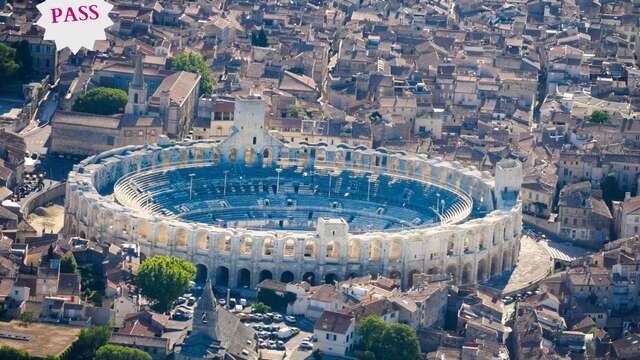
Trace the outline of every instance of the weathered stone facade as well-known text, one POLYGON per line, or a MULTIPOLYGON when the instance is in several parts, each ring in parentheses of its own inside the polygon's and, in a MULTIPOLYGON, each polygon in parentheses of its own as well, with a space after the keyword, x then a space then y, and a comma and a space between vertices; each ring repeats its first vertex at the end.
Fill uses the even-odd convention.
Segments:
POLYGON ((133 146, 112 150, 83 161, 71 172, 67 183, 65 233, 104 241, 137 242, 146 255, 175 255, 206 266, 217 280, 230 286, 253 287, 264 277, 291 281, 340 279, 374 272, 401 278, 404 286, 409 286, 414 272, 451 273, 458 284, 473 284, 512 268, 519 253, 522 217, 519 200, 506 207, 496 208, 503 194, 494 194, 494 181, 488 173, 454 163, 360 147, 317 145, 298 143, 283 144, 263 131, 260 125, 237 119, 250 118, 264 110, 258 106, 238 109, 236 104, 236 133, 222 143, 203 141, 155 146, 133 146), (141 195, 119 186, 128 175, 151 169, 165 169, 226 161, 239 165, 289 168, 296 167, 304 170, 341 169, 391 175, 404 179, 432 183, 453 191, 466 201, 466 206, 455 207, 442 215, 440 225, 393 231, 381 231, 351 234, 337 221, 320 224, 316 232, 260 231, 241 228, 221 228, 217 226, 183 221, 153 213, 137 198, 141 195), (473 203, 485 209, 482 216, 467 221, 473 203), (100 195, 100 189, 115 183, 114 197, 100 195))

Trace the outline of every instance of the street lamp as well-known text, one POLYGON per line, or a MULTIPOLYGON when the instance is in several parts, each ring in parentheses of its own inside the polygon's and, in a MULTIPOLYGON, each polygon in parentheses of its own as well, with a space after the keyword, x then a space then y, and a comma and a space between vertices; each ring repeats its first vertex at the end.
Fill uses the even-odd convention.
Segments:
POLYGON ((330 198, 331 194, 331 189, 332 175, 330 171, 329 174, 329 179, 328 194, 328 198, 330 198))
POLYGON ((191 173, 188 175, 190 178, 189 195, 189 199, 191 202, 192 198, 193 182, 193 177, 197 174, 193 173, 191 173))
POLYGON ((281 173, 283 169, 282 168, 278 168, 276 169, 277 175, 277 179, 276 190, 276 194, 280 193, 279 192, 280 173, 281 173))
POLYGON ((436 206, 436 210, 439 216, 440 212, 440 193, 438 193, 440 192, 436 193, 437 199, 436 206))
POLYGON ((371 181, 371 176, 369 176, 371 175, 367 176, 368 183, 367 194, 367 201, 370 201, 370 197, 371 181))
POLYGON ((226 197, 227 183, 227 178, 229 171, 230 170, 224 170, 224 182, 223 193, 223 197, 226 197))

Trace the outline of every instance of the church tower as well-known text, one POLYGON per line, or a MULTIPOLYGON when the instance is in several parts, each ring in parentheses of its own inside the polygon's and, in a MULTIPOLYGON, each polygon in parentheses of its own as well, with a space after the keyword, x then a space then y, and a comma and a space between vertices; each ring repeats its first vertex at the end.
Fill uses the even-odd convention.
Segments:
POLYGON ((192 329, 192 333, 195 334, 207 335, 212 339, 218 339, 216 332, 217 312, 215 298, 214 298, 210 280, 207 280, 204 286, 202 295, 198 301, 194 310, 192 329))
POLYGON ((128 101, 125 107, 125 113, 133 115, 141 115, 146 113, 147 109, 147 87, 144 81, 143 69, 142 54, 138 51, 134 57, 134 76, 132 81, 130 82, 128 92, 128 101))

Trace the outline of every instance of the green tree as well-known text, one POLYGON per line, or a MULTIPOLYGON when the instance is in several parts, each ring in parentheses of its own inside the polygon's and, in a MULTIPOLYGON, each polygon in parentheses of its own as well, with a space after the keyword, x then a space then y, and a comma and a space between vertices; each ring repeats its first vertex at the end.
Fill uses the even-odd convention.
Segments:
POLYGON ((319 349, 316 349, 312 352, 312 356, 314 360, 321 360, 323 359, 323 355, 321 351, 319 349))
POLYGON ((106 284, 104 273, 101 264, 91 263, 85 263, 78 266, 78 269, 81 276, 81 281, 82 297, 90 301, 99 306, 101 306, 106 284))
POLYGON ((66 352, 62 358, 62 360, 93 359, 95 357, 97 349, 106 344, 111 336, 112 331, 110 327, 106 326, 98 326, 85 329, 82 329, 78 338, 71 346, 68 352, 66 352))
POLYGON ((376 360, 383 360, 404 359, 411 360, 418 359, 421 353, 419 344, 415 330, 404 324, 388 324, 375 315, 371 315, 361 322, 357 331, 361 337, 362 351, 358 354, 365 354, 366 358, 370 356, 367 352, 372 352, 376 360))
POLYGON ((610 114, 606 111, 604 111, 596 110, 586 117, 587 121, 594 123, 600 123, 600 124, 608 122, 610 118, 610 114))
POLYGON ((624 192, 618 186, 617 179, 615 173, 608 173, 605 177, 601 183, 601 187, 603 194, 603 199, 610 208, 612 201, 620 201, 624 199, 624 192))
POLYGON ((33 73, 33 59, 31 53, 31 47, 28 41, 24 40, 15 43, 13 46, 16 50, 15 57, 16 62, 20 67, 17 74, 21 80, 28 80, 33 73))
POLYGON ((15 60, 15 56, 16 50, 13 48, 0 43, 0 82, 6 82, 14 79, 17 73, 20 68, 19 64, 15 60))
POLYGON ((25 326, 28 326, 34 320, 35 314, 33 311, 24 311, 20 316, 20 318, 22 322, 25 326))
POLYGON ((78 272, 78 268, 77 263, 73 254, 70 250, 62 256, 60 260, 60 272, 63 273, 76 273, 78 272))
POLYGON ((96 353, 95 360, 152 360, 152 357, 148 354, 140 350, 126 347, 108 344, 99 348, 96 353))
POLYGON ((308 119, 308 115, 305 109, 298 105, 291 105, 288 110, 288 115, 289 117, 298 118, 308 119))
POLYGON ((5 360, 27 360, 31 359, 30 355, 25 351, 17 349, 7 346, 0 346, 0 359, 5 360))
POLYGON ((293 67, 288 69, 289 72, 300 75, 304 75, 304 68, 300 67, 293 67))
POLYGON ((258 302, 252 306, 252 312, 257 313, 267 313, 270 311, 270 307, 267 305, 261 302, 258 302))
POLYGON ((90 90, 78 97, 73 106, 73 111, 97 114, 102 115, 110 115, 123 112, 128 99, 127 93, 120 89, 104 87, 99 87, 90 90))
POLYGON ((254 30, 251 35, 251 42, 253 46, 262 47, 268 47, 268 39, 266 33, 263 28, 258 30, 254 30))
POLYGON ((355 350, 354 352, 353 350, 352 356, 360 360, 376 360, 375 355, 370 351, 364 350, 366 351, 360 350, 355 350))
POLYGON ((200 82, 199 89, 201 95, 210 95, 213 88, 213 80, 211 74, 211 70, 206 61, 201 55, 193 52, 186 53, 184 52, 176 56, 173 61, 173 66, 174 70, 191 72, 200 74, 200 82))
POLYGON ((396 323, 387 326, 382 335, 377 351, 374 351, 377 360, 391 360, 400 359, 415 360, 419 359, 421 352, 420 347, 415 330, 405 324, 396 323))
POLYGON ((373 315, 370 315, 361 322, 357 330, 360 336, 363 347, 370 350, 374 348, 381 338, 383 333, 387 326, 385 322, 377 316, 373 315))
POLYGON ((163 313, 169 310, 174 302, 189 288, 189 283, 195 278, 196 269, 191 263, 173 256, 154 256, 144 261, 140 267, 137 277, 136 282, 143 296, 152 301, 154 309, 163 313))

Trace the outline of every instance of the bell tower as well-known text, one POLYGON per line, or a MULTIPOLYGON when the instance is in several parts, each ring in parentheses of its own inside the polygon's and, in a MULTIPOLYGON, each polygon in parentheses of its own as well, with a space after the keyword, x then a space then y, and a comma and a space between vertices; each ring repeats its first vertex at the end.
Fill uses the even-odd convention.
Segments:
POLYGON ((142 54, 138 51, 134 57, 134 76, 132 80, 129 84, 128 93, 128 101, 125 107, 125 113, 133 115, 141 115, 146 113, 147 109, 147 87, 144 81, 143 69, 142 54))

